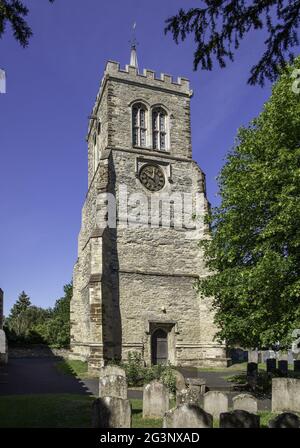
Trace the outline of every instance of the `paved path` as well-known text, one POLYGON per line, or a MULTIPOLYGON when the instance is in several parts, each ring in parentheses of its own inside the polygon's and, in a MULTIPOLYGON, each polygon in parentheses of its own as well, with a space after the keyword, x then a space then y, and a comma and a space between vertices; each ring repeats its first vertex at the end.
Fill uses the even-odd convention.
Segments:
POLYGON ((0 395, 23 394, 50 394, 61 393, 84 394, 90 394, 85 385, 80 379, 72 375, 66 375, 58 371, 55 365, 58 361, 56 357, 48 358, 26 358, 10 359, 8 365, 0 369, 0 395))
MULTIPOLYGON (((51 394, 60 393, 85 394, 98 396, 98 379, 86 379, 82 380, 70 374, 70 375, 59 372, 55 366, 59 359, 54 357, 28 358, 15 358, 10 359, 8 365, 0 368, 0 395, 27 394, 51 394)), ((181 371, 186 378, 191 377, 200 377, 205 379, 208 388, 216 390, 223 390, 227 392, 231 403, 232 397, 239 392, 231 392, 231 384, 226 381, 226 376, 232 376, 242 372, 226 371, 216 371, 212 372, 191 370, 182 368, 181 371)), ((270 410, 270 399, 259 400, 259 410, 270 410)), ((128 396, 131 398, 142 399, 142 389, 135 390, 129 390, 128 396)))

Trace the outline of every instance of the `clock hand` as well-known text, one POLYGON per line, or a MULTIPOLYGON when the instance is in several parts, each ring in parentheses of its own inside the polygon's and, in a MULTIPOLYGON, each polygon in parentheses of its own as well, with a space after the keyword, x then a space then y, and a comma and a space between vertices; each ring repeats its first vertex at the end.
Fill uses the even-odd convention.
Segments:
POLYGON ((148 175, 146 176, 152 180, 154 180, 154 177, 149 174, 149 171, 147 174, 148 175))

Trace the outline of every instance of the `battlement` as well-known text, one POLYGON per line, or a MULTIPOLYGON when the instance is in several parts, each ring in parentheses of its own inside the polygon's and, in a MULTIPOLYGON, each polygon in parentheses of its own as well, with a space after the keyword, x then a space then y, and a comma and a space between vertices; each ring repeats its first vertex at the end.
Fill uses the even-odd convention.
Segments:
MULTIPOLYGON (((144 68, 143 73, 140 73, 136 67, 130 65, 126 65, 125 68, 121 68, 119 63, 114 61, 109 60, 106 65, 103 77, 102 78, 94 106, 91 113, 91 117, 95 117, 99 106, 106 82, 109 78, 117 79, 123 82, 139 84, 143 87, 153 88, 154 89, 167 91, 171 93, 192 97, 193 92, 190 88, 190 83, 188 79, 183 77, 178 77, 176 82, 171 75, 163 73, 157 75, 155 71, 144 68)), ((96 121, 93 119, 89 121, 87 139, 88 140, 91 131, 96 121)))
POLYGON ((168 74, 163 73, 158 76, 156 74, 153 70, 145 69, 144 68, 143 73, 139 73, 137 68, 126 64, 125 69, 121 68, 119 63, 114 61, 108 61, 105 69, 104 76, 111 76, 130 81, 148 85, 153 87, 167 89, 176 92, 192 96, 192 92, 190 89, 190 84, 189 80, 183 77, 178 77, 176 82, 174 81, 172 76, 168 74))

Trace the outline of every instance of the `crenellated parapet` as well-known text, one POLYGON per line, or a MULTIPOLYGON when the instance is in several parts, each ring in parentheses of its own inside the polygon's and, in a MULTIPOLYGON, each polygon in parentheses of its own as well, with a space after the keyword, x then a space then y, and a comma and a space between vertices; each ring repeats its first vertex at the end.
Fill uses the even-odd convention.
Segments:
POLYGON ((173 77, 169 74, 164 73, 158 74, 154 71, 149 69, 143 69, 142 73, 139 72, 138 68, 130 65, 126 65, 125 68, 121 68, 120 63, 109 60, 106 64, 104 75, 101 81, 100 86, 93 109, 92 110, 88 130, 88 137, 91 131, 97 122, 97 113, 106 82, 110 79, 116 79, 119 81, 129 84, 134 84, 143 86, 143 88, 147 88, 164 91, 166 92, 184 96, 191 98, 194 92, 190 89, 190 82, 187 78, 179 77, 174 81, 173 77))
POLYGON ((106 65, 105 71, 105 75, 122 79, 129 81, 145 84, 151 86, 155 88, 172 90, 177 93, 181 93, 190 96, 192 95, 192 91, 190 89, 190 85, 189 80, 183 77, 178 77, 176 82, 171 75, 163 73, 157 75, 155 71, 147 69, 143 69, 143 73, 139 73, 137 68, 126 64, 125 69, 121 68, 119 63, 114 61, 108 61, 106 65))

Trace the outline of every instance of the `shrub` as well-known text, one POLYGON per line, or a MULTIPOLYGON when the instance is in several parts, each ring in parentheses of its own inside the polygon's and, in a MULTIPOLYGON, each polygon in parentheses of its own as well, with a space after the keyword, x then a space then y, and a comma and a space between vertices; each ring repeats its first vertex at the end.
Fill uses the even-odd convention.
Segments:
POLYGON ((151 366, 144 366, 144 364, 140 353, 136 352, 129 352, 127 361, 122 362, 115 360, 110 361, 109 365, 118 365, 124 369, 126 373, 127 380, 130 387, 134 387, 141 386, 150 382, 154 380, 159 380, 163 382, 168 388, 171 392, 176 393, 176 378, 174 372, 174 367, 170 363, 167 365, 162 365, 162 364, 151 366))

